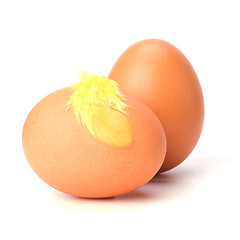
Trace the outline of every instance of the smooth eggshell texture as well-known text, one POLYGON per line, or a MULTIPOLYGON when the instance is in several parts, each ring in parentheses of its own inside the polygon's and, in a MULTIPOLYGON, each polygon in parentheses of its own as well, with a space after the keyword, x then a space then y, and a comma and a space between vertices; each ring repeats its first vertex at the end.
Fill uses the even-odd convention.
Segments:
POLYGON ((166 142, 164 130, 156 116, 144 105, 134 98, 128 97, 127 103, 132 107, 129 110, 129 116, 133 131, 133 143, 128 147, 123 148, 110 146, 99 141, 92 136, 87 129, 76 120, 75 116, 71 110, 66 111, 66 104, 71 94, 70 88, 64 88, 49 95, 40 101, 32 110, 26 120, 24 125, 22 137, 24 152, 29 163, 32 168, 39 177, 48 184, 56 189, 69 194, 81 197, 90 198, 101 198, 112 197, 132 191, 147 183, 157 172, 161 166, 166 152, 166 142))
POLYGON ((202 90, 197 76, 192 66, 185 56, 175 47, 171 44, 165 41, 156 39, 148 39, 135 43, 123 52, 114 65, 108 77, 109 78, 118 82, 121 89, 127 93, 138 98, 149 107, 157 116, 160 120, 164 128, 167 140, 167 151, 165 159, 160 171, 163 172, 174 168, 186 159, 192 151, 197 143, 202 130, 204 117, 204 104, 202 90))

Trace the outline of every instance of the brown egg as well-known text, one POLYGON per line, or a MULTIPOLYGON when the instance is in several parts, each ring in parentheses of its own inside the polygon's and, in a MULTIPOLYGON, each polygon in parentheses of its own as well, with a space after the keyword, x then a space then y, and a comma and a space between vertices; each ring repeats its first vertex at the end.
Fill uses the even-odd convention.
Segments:
POLYGON ((78 122, 76 117, 71 109, 66 110, 66 106, 73 91, 69 88, 64 88, 49 95, 40 101, 32 110, 26 120, 24 125, 22 138, 24 151, 29 164, 38 176, 49 185, 58 190, 76 196, 88 198, 102 198, 111 197, 127 193, 136 189, 149 181, 155 175, 162 165, 166 150, 166 141, 164 131, 159 121, 149 108, 133 97, 127 96, 126 103, 130 106, 127 111, 128 117, 131 125, 132 137, 131 143, 127 146, 112 146, 101 141, 92 135, 86 126, 78 122))
POLYGON ((148 106, 157 116, 161 122, 165 131, 167 142, 167 151, 165 159, 160 171, 163 172, 174 168, 186 159, 192 151, 197 143, 202 130, 204 117, 204 104, 202 90, 197 76, 192 66, 182 52, 168 42, 156 39, 148 39, 135 43, 123 52, 114 65, 108 77, 119 83, 120 89, 129 94, 136 97, 148 106))

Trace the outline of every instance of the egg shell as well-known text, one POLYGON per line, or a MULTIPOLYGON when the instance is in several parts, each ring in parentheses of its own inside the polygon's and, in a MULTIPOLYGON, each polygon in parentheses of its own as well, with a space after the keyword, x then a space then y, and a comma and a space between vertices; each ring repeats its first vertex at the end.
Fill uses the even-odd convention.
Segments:
POLYGON ((171 44, 165 41, 157 39, 146 39, 134 44, 122 53, 112 68, 108 77, 118 83, 121 90, 137 98, 147 105, 157 116, 161 122, 165 131, 167 142, 167 151, 165 159, 160 171, 161 172, 167 171, 177 166, 185 160, 196 146, 202 130, 204 118, 204 103, 202 91, 198 78, 192 66, 183 53, 171 44))
POLYGON ((130 146, 123 148, 110 146, 101 142, 92 136, 86 127, 80 124, 71 110, 66 111, 66 104, 71 94, 70 88, 63 88, 49 95, 43 99, 32 109, 25 122, 22 135, 23 148, 26 157, 31 167, 40 178, 55 189, 76 196, 87 198, 102 198, 111 197, 127 193, 136 189, 148 182, 155 175, 162 165, 166 150, 166 141, 165 134, 160 122, 150 109, 133 97, 127 97, 127 103, 131 106, 128 111, 133 131, 133 141, 130 146))

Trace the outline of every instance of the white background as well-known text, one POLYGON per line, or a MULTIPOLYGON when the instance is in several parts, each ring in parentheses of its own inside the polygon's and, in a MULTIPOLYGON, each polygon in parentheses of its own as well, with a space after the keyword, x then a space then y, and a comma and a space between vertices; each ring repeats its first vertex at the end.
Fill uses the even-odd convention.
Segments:
POLYGON ((1 189, 0 208, 1 227, 0 239, 169 239, 234 239, 240 239, 239 229, 239 165, 240 120, 239 115, 240 96, 239 91, 240 69, 240 8, 237 0, 179 1, 130 0, 126 1, 95 0, 81 1, 24 0, 18 1, 2 0, 0 4, 0 90, 1 105, 0 144, 0 184, 1 189), (171 42, 185 54, 195 68, 202 86, 205 99, 206 113, 203 133, 197 146, 190 156, 178 167, 156 178, 136 191, 122 196, 109 199, 80 199, 63 194, 53 189, 40 180, 30 168, 23 153, 21 139, 22 128, 27 115, 35 104, 49 93, 73 83, 75 74, 80 68, 107 75, 118 56, 130 45, 145 38, 158 38, 171 42))

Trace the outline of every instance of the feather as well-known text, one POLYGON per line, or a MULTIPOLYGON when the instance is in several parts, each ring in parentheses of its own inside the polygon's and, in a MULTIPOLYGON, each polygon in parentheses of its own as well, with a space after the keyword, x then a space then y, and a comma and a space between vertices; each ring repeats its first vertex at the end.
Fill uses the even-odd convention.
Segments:
POLYGON ((72 109, 78 121, 85 126, 94 137, 107 144, 112 146, 125 147, 130 145, 132 141, 132 130, 127 112, 127 110, 130 106, 126 102, 126 97, 121 94, 119 90, 118 85, 116 82, 105 77, 99 77, 97 74, 86 71, 78 73, 80 80, 70 87, 73 91, 67 104, 67 110, 72 109))

